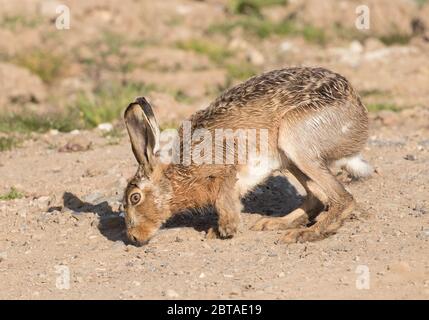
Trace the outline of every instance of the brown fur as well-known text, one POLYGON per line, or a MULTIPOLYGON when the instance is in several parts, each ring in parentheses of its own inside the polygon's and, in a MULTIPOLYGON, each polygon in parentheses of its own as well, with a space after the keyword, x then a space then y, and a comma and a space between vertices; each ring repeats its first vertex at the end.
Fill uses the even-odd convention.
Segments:
MULTIPOLYGON (((263 219, 252 228, 257 230, 290 229, 282 239, 283 242, 307 241, 318 240, 336 231, 353 206, 353 198, 329 171, 328 166, 333 161, 359 153, 367 138, 367 111, 346 79, 342 76, 322 68, 289 68, 273 71, 257 76, 226 91, 207 108, 197 112, 191 117, 192 129, 204 128, 213 132, 218 128, 238 129, 242 128, 269 129, 269 154, 272 159, 279 162, 281 168, 290 170, 304 186, 307 192, 307 199, 300 208, 285 217, 263 219), (314 221, 315 216, 325 207, 327 209, 314 221), (315 223, 309 227, 300 227, 310 221, 315 223)), ((216 164, 190 165, 174 164, 164 165, 150 158, 140 163, 139 169, 125 191, 124 201, 127 213, 127 228, 130 239, 141 244, 147 241, 169 216, 188 208, 202 208, 212 204, 219 214, 219 235, 224 238, 233 236, 239 225, 241 178, 253 170, 245 164, 220 165, 216 164), (129 200, 130 194, 134 191, 141 193, 143 199, 134 207, 129 200)), ((149 144, 144 148, 154 147, 141 136, 138 140, 149 144)), ((141 120, 143 124, 147 133, 148 120, 141 120)), ((129 128, 130 136, 137 128, 129 128)), ((136 153, 136 158, 144 158, 136 153)), ((246 186, 246 192, 252 187, 246 186)), ((134 153, 138 147, 133 146, 134 153)))

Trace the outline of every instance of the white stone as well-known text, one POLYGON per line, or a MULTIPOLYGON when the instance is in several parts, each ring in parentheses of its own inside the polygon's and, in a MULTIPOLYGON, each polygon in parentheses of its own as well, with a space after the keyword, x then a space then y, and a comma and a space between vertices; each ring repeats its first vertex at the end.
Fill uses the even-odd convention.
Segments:
POLYGON ((49 134, 53 136, 55 136, 59 134, 59 131, 55 129, 51 129, 50 131, 49 129, 49 134))
POLYGON ((287 52, 292 50, 293 48, 293 44, 291 42, 285 41, 280 44, 280 50, 283 52, 287 52))
POLYGON ((355 40, 350 43, 350 47, 349 47, 351 52, 355 53, 359 53, 363 52, 363 47, 361 43, 359 41, 355 40))
POLYGON ((108 132, 113 130, 113 125, 110 123, 102 123, 98 125, 97 128, 102 131, 108 132))

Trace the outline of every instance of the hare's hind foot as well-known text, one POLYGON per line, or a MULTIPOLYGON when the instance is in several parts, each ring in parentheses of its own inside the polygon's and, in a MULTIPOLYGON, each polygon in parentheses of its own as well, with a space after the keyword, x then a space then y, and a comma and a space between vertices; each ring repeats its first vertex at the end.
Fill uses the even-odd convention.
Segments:
POLYGON ((309 222, 306 213, 302 209, 298 208, 291 213, 284 217, 265 217, 258 220, 251 228, 251 230, 256 231, 262 231, 285 230, 305 225, 309 222), (288 216, 291 215, 298 216, 294 219, 292 219, 288 216))
POLYGON ((298 208, 293 211, 285 216, 279 217, 265 217, 258 220, 251 228, 251 230, 256 231, 285 230, 298 227, 303 226, 309 223, 308 216, 306 212, 302 208, 298 208))
POLYGON ((297 178, 304 186, 307 191, 307 195, 301 206, 285 216, 279 217, 265 217, 258 220, 250 229, 256 231, 281 230, 286 230, 304 226, 310 223, 318 214, 324 210, 324 205, 314 194, 315 187, 303 178, 303 175, 299 175, 295 172, 297 178))
POLYGON ((291 229, 287 231, 285 235, 276 242, 278 244, 290 244, 300 242, 308 242, 321 240, 327 237, 328 235, 316 233, 315 232, 314 230, 310 230, 310 228, 294 228, 296 229, 291 229))
POLYGON ((335 233, 342 225, 345 220, 353 210, 355 206, 355 202, 351 196, 345 199, 345 205, 341 204, 334 205, 325 212, 317 217, 317 222, 313 225, 311 227, 290 229, 286 231, 285 235, 276 242, 287 244, 299 242, 309 242, 321 240, 335 233))

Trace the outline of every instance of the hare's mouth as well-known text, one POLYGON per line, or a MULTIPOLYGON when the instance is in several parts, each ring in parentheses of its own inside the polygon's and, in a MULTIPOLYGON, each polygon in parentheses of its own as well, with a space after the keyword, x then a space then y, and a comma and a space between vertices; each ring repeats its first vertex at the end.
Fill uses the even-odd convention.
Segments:
POLYGON ((133 245, 138 246, 138 247, 143 246, 149 243, 149 239, 143 240, 141 240, 137 237, 131 233, 127 232, 127 236, 129 240, 133 245))
POLYGON ((128 239, 131 243, 132 244, 138 246, 142 246, 148 244, 149 242, 156 230, 152 231, 145 230, 145 228, 137 227, 133 227, 131 228, 127 228, 126 232, 128 239))

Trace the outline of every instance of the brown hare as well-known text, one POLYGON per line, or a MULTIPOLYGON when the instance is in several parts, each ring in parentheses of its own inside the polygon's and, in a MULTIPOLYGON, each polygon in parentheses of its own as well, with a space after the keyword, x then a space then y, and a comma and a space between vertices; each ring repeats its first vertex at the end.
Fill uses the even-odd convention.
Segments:
MULTIPOLYGON (((355 176, 369 176, 373 169, 360 157, 360 152, 366 142, 368 134, 368 119, 367 112, 358 95, 344 77, 323 68, 297 67, 271 71, 254 77, 226 91, 206 108, 195 113, 189 120, 191 132, 202 129, 214 134, 219 129, 239 130, 243 129, 266 130, 267 148, 257 163, 251 159, 240 163, 235 159, 238 152, 234 151, 234 161, 229 163, 184 163, 185 139, 177 144, 181 161, 173 163, 165 163, 159 159, 160 141, 160 131, 150 104, 143 98, 138 98, 127 107, 124 116, 134 154, 139 164, 138 170, 127 186, 124 195, 125 220, 129 239, 136 244, 145 244, 168 218, 178 212, 192 208, 214 207, 218 215, 217 235, 223 238, 233 237, 239 225, 241 207, 241 197, 277 169, 288 169, 306 189, 306 197, 301 206, 283 217, 267 217, 260 220, 253 226, 252 230, 286 230, 280 242, 289 243, 320 240, 335 232, 354 207, 354 199, 330 171, 329 166, 335 162, 355 176)), ((184 122, 178 132, 184 134, 184 122)), ((226 149, 223 139, 221 145, 222 150, 226 149)), ((192 141, 192 147, 198 145, 192 141)))

